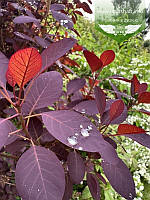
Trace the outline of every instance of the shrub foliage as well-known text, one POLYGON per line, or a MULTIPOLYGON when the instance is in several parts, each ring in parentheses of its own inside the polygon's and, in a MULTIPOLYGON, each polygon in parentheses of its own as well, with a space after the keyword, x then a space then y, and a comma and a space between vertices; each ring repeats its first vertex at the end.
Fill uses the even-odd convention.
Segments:
POLYGON ((80 0, 74 0, 72 3, 66 0, 60 1, 47 0, 38 1, 24 0, 13 1, 2 1, 0 12, 1 37, 0 42, 0 50, 0 101, 1 105, 0 120, 0 129, 1 167, 3 184, 0 186, 4 188, 7 184, 13 187, 7 188, 6 192, 1 194, 3 199, 11 199, 15 195, 19 194, 22 199, 27 200, 31 199, 36 200, 53 200, 58 199, 69 200, 72 196, 73 188, 73 184, 78 184, 85 178, 93 199, 99 200, 101 195, 100 191, 99 180, 106 184, 106 181, 100 173, 95 171, 94 164, 94 160, 99 159, 105 175, 112 186, 122 197, 131 200, 136 196, 135 189, 135 185, 131 174, 125 163, 117 156, 117 136, 125 136, 149 148, 150 148, 150 137, 142 127, 138 127, 132 124, 126 123, 126 119, 129 113, 137 111, 146 115, 150 115, 149 111, 141 109, 135 111, 135 106, 143 103, 150 104, 150 92, 146 91, 148 87, 147 83, 140 83, 136 75, 131 79, 115 74, 107 78, 112 89, 108 89, 104 87, 100 74, 102 70, 114 61, 116 53, 112 50, 107 50, 101 53, 99 57, 93 52, 91 52, 83 46, 79 45, 75 37, 81 35, 74 28, 74 24, 77 23, 78 17, 83 15, 82 10, 89 13, 93 13, 90 8, 91 1, 81 3, 80 0), (77 77, 71 67, 80 67, 75 60, 70 59, 69 54, 77 55, 79 51, 86 59, 91 71, 92 76, 84 78, 77 77), (119 91, 115 85, 110 81, 113 79, 126 82, 130 85, 131 90, 130 94, 119 91), (110 125, 119 127, 115 134, 111 132, 110 125), (70 77, 76 77, 72 79, 70 77))

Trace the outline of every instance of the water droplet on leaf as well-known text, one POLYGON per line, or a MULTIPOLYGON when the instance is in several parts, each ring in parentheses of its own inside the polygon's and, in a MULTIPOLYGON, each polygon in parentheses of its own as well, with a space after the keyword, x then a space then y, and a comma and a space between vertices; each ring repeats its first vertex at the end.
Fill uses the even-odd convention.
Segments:
POLYGON ((84 137, 88 137, 89 135, 89 133, 87 129, 81 129, 81 135, 84 137))
POLYGON ((132 198, 133 196, 131 192, 129 195, 129 198, 132 198))
POLYGON ((83 147, 79 147, 78 150, 83 150, 83 147))
POLYGON ((69 143, 69 144, 73 146, 77 144, 78 142, 77 141, 77 137, 75 136, 71 136, 67 138, 67 140, 69 143))
POLYGON ((80 125, 80 128, 83 128, 83 125, 80 125))
POLYGON ((85 109, 82 109, 81 112, 82 113, 84 114, 85 113, 85 109))

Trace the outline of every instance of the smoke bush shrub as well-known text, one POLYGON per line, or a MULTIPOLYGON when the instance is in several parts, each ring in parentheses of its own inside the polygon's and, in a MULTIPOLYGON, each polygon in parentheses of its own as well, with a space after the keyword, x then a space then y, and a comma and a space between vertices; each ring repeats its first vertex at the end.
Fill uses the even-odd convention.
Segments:
MULTIPOLYGON (((13 195, 18 193, 21 198, 25 200, 54 199, 67 200, 71 198, 73 190, 73 184, 78 184, 83 180, 86 174, 86 182, 93 198, 99 200, 100 198, 100 191, 99 180, 106 184, 106 181, 100 173, 96 172, 94 166, 96 162, 92 161, 101 158, 102 162, 100 164, 103 169, 105 175, 112 186, 121 196, 129 200, 133 199, 136 195, 134 182, 131 173, 125 164, 118 156, 116 151, 117 147, 116 137, 123 135, 149 148, 150 148, 150 137, 144 129, 133 124, 126 123, 129 112, 139 112, 146 115, 150 115, 149 111, 142 109, 136 110, 135 107, 143 103, 150 104, 150 92, 147 91, 148 83, 140 83, 135 74, 131 80, 116 74, 110 77, 106 77, 105 80, 109 80, 110 89, 105 88, 99 75, 103 68, 112 63, 115 58, 115 54, 113 50, 107 50, 101 53, 99 57, 82 46, 78 45, 77 40, 71 36, 71 32, 79 36, 79 33, 72 27, 77 21, 78 15, 83 15, 79 8, 89 13, 92 12, 88 3, 93 3, 90 1, 81 3, 79 0, 74 0, 72 4, 66 0, 61 2, 57 1, 23 1, 10 1, 1 5, 0 15, 0 21, 2 29, 0 60, 0 96, 1 100, 0 137, 2 181, 13 187, 6 188, 6 193, 1 197, 4 199, 12 199, 13 195), (76 61, 69 58, 69 54, 78 54, 79 51, 83 53, 91 70, 92 77, 81 78, 77 77, 71 80, 69 75, 74 72, 68 66, 80 67, 76 61), (130 83, 132 93, 128 94, 118 90, 116 86, 111 82, 112 79, 124 81, 130 83), (110 125, 118 126, 118 130, 113 135, 110 125)), ((1 187, 5 188, 5 183, 1 187)))

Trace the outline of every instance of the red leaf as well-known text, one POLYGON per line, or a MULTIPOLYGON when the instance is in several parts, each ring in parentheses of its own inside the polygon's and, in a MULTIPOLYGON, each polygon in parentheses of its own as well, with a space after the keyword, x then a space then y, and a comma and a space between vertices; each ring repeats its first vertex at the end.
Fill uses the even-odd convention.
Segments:
POLYGON ((89 85, 92 86, 93 86, 93 83, 95 87, 96 86, 100 83, 100 80, 93 80, 93 79, 89 77, 89 85))
POLYGON ((147 83, 144 83, 140 84, 138 92, 139 94, 145 92, 146 92, 147 88, 148 88, 148 84, 147 83))
POLYGON ((112 104, 110 108, 110 113, 109 111, 110 117, 110 121, 114 120, 115 118, 119 117, 124 110, 124 102, 122 100, 118 100, 113 103, 112 104))
POLYGON ((9 63, 9 70, 11 74, 13 79, 19 86, 20 87, 22 87, 30 80, 40 71, 42 64, 42 60, 40 55, 36 49, 34 48, 27 48, 18 51, 14 54, 11 57, 9 63))
POLYGON ((131 81, 131 94, 132 96, 136 94, 137 93, 138 93, 140 85, 140 83, 137 78, 136 75, 133 75, 133 77, 131 81))
POLYGON ((84 48, 76 43, 74 46, 72 51, 82 51, 83 49, 84 48))
POLYGON ((147 132, 143 129, 133 125, 127 124, 120 124, 118 128, 117 135, 132 134, 138 134, 145 133, 147 132))
POLYGON ((138 99, 138 103, 145 103, 149 104, 150 102, 150 92, 144 92, 140 94, 139 93, 138 99))
POLYGON ((80 4, 80 7, 86 12, 90 14, 92 14, 93 13, 89 6, 86 2, 84 2, 80 4))
POLYGON ((8 82, 10 86, 14 87, 16 83, 13 79, 10 73, 9 68, 6 73, 6 77, 7 81, 8 82))
POLYGON ((107 50, 105 51, 101 54, 100 59, 102 62, 103 63, 103 67, 109 64, 114 61, 115 57, 115 54, 113 50, 107 50))
POLYGON ((91 4, 92 4, 92 1, 90 0, 87 1, 91 4))
POLYGON ((99 69, 103 66, 103 63, 101 61, 94 53, 87 50, 84 50, 83 52, 86 59, 92 71, 93 72, 97 71, 99 69))
POLYGON ((137 75, 133 75, 133 77, 131 81, 131 92, 132 96, 136 94, 136 93, 140 94, 141 93, 146 92, 146 91, 148 87, 147 83, 142 83, 141 85, 139 81, 136 76, 137 75))
POLYGON ((77 10, 73 12, 79 15, 83 16, 82 12, 81 12, 77 10))
POLYGON ((80 67, 78 63, 73 60, 69 59, 71 58, 65 57, 63 59, 63 57, 60 59, 63 64, 71 66, 75 66, 80 67))

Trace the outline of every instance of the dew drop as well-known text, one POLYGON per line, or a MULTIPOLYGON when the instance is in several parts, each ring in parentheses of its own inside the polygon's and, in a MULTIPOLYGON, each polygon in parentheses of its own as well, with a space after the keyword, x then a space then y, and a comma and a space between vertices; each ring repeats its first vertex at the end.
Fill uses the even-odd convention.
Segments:
POLYGON ((67 138, 67 140, 69 143, 69 144, 73 146, 77 144, 78 142, 77 141, 77 137, 75 136, 71 136, 67 138))
POLYGON ((129 195, 129 198, 132 198, 133 197, 131 192, 129 195))
POLYGON ((92 130, 92 125, 90 125, 86 128, 89 130, 92 130))
POLYGON ((84 137, 88 137, 89 135, 89 133, 87 129, 81 129, 81 135, 84 137))
POLYGON ((85 109, 82 109, 81 112, 82 113, 84 114, 85 113, 85 109))
POLYGON ((75 136, 78 136, 80 134, 76 133, 75 132, 75 136))
POLYGON ((39 192, 40 191, 39 187, 37 191, 39 192))
POLYGON ((79 147, 78 150, 83 150, 83 147, 79 147))
POLYGON ((83 125, 80 125, 80 128, 83 128, 83 125))

